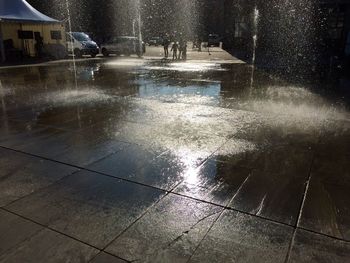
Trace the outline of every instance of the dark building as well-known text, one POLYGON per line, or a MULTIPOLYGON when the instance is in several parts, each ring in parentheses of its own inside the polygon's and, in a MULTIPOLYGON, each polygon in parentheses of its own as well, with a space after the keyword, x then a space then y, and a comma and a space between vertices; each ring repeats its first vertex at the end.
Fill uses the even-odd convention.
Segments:
POLYGON ((223 15, 225 19, 224 40, 224 47, 242 59, 252 61, 254 50, 256 54, 256 62, 261 65, 287 72, 316 72, 329 71, 332 67, 345 66, 349 63, 350 47, 350 0, 297 0, 293 1, 279 0, 224 0, 225 10, 223 15))

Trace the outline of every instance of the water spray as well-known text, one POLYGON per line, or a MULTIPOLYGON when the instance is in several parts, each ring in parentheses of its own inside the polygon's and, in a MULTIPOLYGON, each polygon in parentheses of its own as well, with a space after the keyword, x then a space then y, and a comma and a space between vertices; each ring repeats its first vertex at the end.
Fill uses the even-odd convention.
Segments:
MULTIPOLYGON (((76 63, 75 56, 74 45, 72 41, 70 41, 70 44, 72 52, 73 58, 72 57, 73 64, 74 76, 75 86, 77 90, 78 85, 77 80, 77 76, 76 63)), ((72 36, 72 29, 71 18, 69 4, 69 0, 66 0, 66 5, 68 20, 69 32, 71 38, 72 36)))

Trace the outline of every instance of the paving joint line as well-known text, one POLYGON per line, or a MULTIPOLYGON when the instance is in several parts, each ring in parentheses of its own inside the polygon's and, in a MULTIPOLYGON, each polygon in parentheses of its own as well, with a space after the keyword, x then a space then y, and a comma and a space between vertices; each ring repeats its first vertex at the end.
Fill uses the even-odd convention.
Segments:
POLYGON ((312 179, 312 171, 315 159, 315 153, 313 149, 312 156, 312 157, 309 169, 308 176, 305 187, 302 200, 300 205, 297 219, 295 225, 293 226, 294 228, 292 237, 289 244, 287 254, 284 262, 287 263, 290 261, 291 253, 294 246, 295 242, 296 235, 299 228, 297 227, 299 226, 303 211, 307 196, 311 179, 312 179))
POLYGON ((11 201, 12 202, 5 204, 7 205, 0 206, 0 208, 4 208, 13 204, 21 200, 31 196, 32 195, 36 194, 37 192, 42 191, 62 181, 71 176, 75 175, 75 174, 80 172, 79 168, 78 170, 72 172, 66 175, 54 182, 53 182, 46 186, 40 188, 15 200, 11 201))
POLYGON ((342 242, 346 243, 350 243, 350 239, 344 239, 329 235, 322 233, 309 229, 302 227, 298 227, 299 230, 303 230, 303 231, 311 233, 317 235, 332 239, 342 242))
POLYGON ((164 189, 149 185, 142 183, 119 177, 111 175, 97 171, 82 167, 76 165, 70 164, 45 157, 39 155, 33 154, 19 150, 16 150, 11 148, 5 147, 0 145, 0 149, 1 148, 19 153, 34 157, 53 162, 63 165, 68 166, 79 169, 82 171, 85 171, 97 174, 114 179, 127 182, 132 183, 146 187, 155 189, 159 191, 168 192, 170 191, 164 189))
MULTIPOLYGON (((12 250, 16 249, 16 247, 17 247, 34 237, 38 234, 46 228, 44 228, 40 227, 37 231, 32 234, 24 239, 18 243, 5 250, 0 253, 0 256, 5 255, 12 250)), ((8 213, 7 211, 2 209, 3 208, 0 208, 3 212, 7 212, 8 213)))
POLYGON ((99 251, 103 251, 101 249, 93 245, 79 239, 62 232, 49 226, 36 221, 28 217, 22 215, 16 212, 15 212, 3 207, 1 207, 0 210, 2 210, 9 213, 21 218, 24 220, 28 221, 44 228, 59 234, 83 244, 95 249, 99 251))
MULTIPOLYGON (((183 180, 177 184, 170 190, 168 190, 152 186, 134 181, 127 179, 118 177, 100 172, 70 164, 54 160, 48 158, 14 149, 6 147, 0 145, 0 149, 1 148, 19 153, 30 156, 46 160, 68 166, 75 168, 79 170, 72 173, 51 184, 52 185, 69 176, 71 176, 81 171, 85 171, 93 173, 102 175, 110 178, 135 184, 161 191, 167 193, 164 197, 170 194, 179 196, 196 201, 209 204, 215 206, 223 208, 225 210, 230 210, 254 217, 264 220, 282 225, 289 227, 294 227, 295 229, 299 229, 316 234, 330 238, 345 242, 350 242, 348 240, 335 237, 318 232, 286 223, 278 221, 247 212, 231 207, 224 205, 219 204, 182 194, 173 191, 181 184, 185 181, 183 180)), ((34 192, 26 196, 26 197, 36 193, 34 192)), ((13 203, 23 198, 17 200, 10 203, 13 203)), ((50 186, 48 186, 41 189, 42 190, 50 186)), ((199 168, 202 165, 198 165, 199 168)))
POLYGON ((190 261, 197 251, 202 243, 208 235, 210 231, 211 231, 214 226, 219 220, 225 211, 226 210, 224 207, 217 217, 210 226, 206 232, 203 237, 198 244, 191 255, 186 262, 187 263, 191 262, 190 261))
POLYGON ((155 207, 169 195, 170 195, 170 192, 166 192, 162 197, 150 206, 135 220, 127 227, 122 231, 121 231, 119 235, 118 235, 111 241, 106 245, 103 247, 102 251, 105 251, 111 245, 121 236, 125 233, 134 225, 144 217, 151 209, 155 207))
POLYGON ((87 263, 91 263, 100 255, 104 253, 109 255, 110 256, 114 257, 114 258, 122 260, 128 263, 130 263, 130 261, 114 255, 105 251, 101 251, 98 253, 90 259, 87 263))

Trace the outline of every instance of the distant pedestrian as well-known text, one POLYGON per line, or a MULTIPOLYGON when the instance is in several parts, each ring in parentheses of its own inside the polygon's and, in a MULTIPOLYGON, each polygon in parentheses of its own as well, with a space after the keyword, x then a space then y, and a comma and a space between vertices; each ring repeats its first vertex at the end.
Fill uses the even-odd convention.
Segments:
POLYGON ((174 42, 172 46, 171 50, 173 53, 173 60, 178 59, 178 54, 179 44, 176 42, 174 42))
POLYGON ((181 59, 182 57, 183 42, 184 42, 182 38, 182 35, 179 42, 179 48, 178 59, 181 59))
POLYGON ((187 48, 187 42, 183 40, 180 41, 180 45, 179 49, 180 51, 179 55, 179 59, 186 59, 185 56, 186 58, 187 48))
POLYGON ((165 58, 168 58, 169 54, 169 48, 170 42, 167 36, 166 36, 163 41, 164 53, 165 58))
POLYGON ((182 59, 185 60, 187 59, 187 43, 185 42, 182 49, 182 59))

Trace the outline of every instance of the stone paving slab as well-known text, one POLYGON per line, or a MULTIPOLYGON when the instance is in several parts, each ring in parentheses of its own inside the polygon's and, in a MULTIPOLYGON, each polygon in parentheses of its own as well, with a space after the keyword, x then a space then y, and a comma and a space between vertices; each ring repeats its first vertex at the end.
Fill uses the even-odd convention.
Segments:
POLYGON ((66 178, 58 183, 35 193, 14 203, 6 208, 11 211, 15 212, 30 219, 99 248, 103 248, 139 217, 151 206, 163 196, 164 192, 134 184, 120 181, 116 179, 84 171, 66 178))
POLYGON ((254 151, 250 154, 246 152, 241 156, 238 154, 231 158, 227 156, 224 158, 214 158, 205 163, 195 174, 186 178, 180 186, 175 189, 177 193, 225 206, 287 224, 291 225, 295 225, 298 217, 310 169, 312 156, 311 152, 288 146, 281 146, 263 151, 259 151, 254 158, 248 158, 245 156, 254 156, 254 151), (245 163, 244 160, 250 160, 245 163))
POLYGON ((350 243, 315 234, 301 230, 298 230, 296 235, 290 256, 288 262, 293 263, 330 263, 328 262, 337 263, 343 263, 350 262, 350 243))
POLYGON ((1 238, 0 241, 0 256, 12 249, 14 249, 20 244, 31 237, 44 229, 44 228, 27 220, 22 219, 22 218, 10 213, 0 209, 0 234, 1 238))
POLYGON ((302 201, 307 179, 306 177, 293 177, 288 174, 283 172, 277 173, 262 172, 258 170, 254 170, 249 178, 243 183, 235 194, 228 206, 239 210, 287 224, 291 225, 295 225, 297 220, 302 201))
POLYGON ((207 232, 218 217, 223 208, 221 208, 201 202, 170 194, 148 212, 148 213, 114 241, 106 250, 108 252, 130 261, 151 262, 187 262, 207 232))
POLYGON ((142 146, 136 145, 132 145, 123 150, 107 157, 102 160, 89 165, 87 168, 94 171, 125 179, 163 189, 167 190, 171 190, 178 182, 182 180, 185 168, 179 163, 170 158, 160 157, 158 152, 153 152, 152 147, 148 149, 142 146))
POLYGON ((91 262, 92 263, 125 263, 128 262, 113 256, 106 253, 101 252, 101 253, 94 258, 91 262))
POLYGON ((1 169, 0 174, 0 206, 5 206, 12 202, 44 188, 52 184, 66 176, 78 171, 78 169, 68 166, 45 160, 2 148, 0 148, 0 165, 1 169))
POLYGON ((200 167, 191 175, 186 178, 174 191, 179 194, 185 195, 190 197, 220 205, 226 206, 231 200, 240 187, 250 175, 252 171, 251 169, 237 166, 231 163, 219 162, 215 160, 209 160, 200 167))
POLYGON ((72 142, 70 146, 62 152, 57 155, 53 157, 54 160, 76 166, 81 167, 85 167, 89 165, 105 158, 111 155, 121 151, 129 146, 129 144, 113 140, 109 140, 102 142, 98 142, 90 143, 92 142, 80 143, 80 145, 76 145, 73 137, 72 142))
POLYGON ((325 181, 315 176, 311 178, 300 220, 299 226, 313 231, 349 241, 350 241, 350 202, 349 195, 350 183, 345 183, 341 185, 325 181))
POLYGON ((196 262, 200 263, 207 262, 257 262, 284 262, 288 251, 289 245, 293 232, 292 228, 267 221, 233 211, 225 211, 210 231, 191 258, 189 262, 196 262))
POLYGON ((321 152, 317 152, 314 160, 312 168, 311 173, 313 177, 321 180, 328 183, 340 185, 341 186, 345 184, 350 184, 350 155, 339 154, 338 152, 333 152, 326 154, 321 152))
POLYGON ((53 263, 70 262, 74 263, 89 262, 98 252, 98 250, 67 237, 47 229, 45 229, 21 243, 13 249, 0 256, 0 262, 5 263, 15 263, 22 262, 33 263, 44 262, 53 263))

